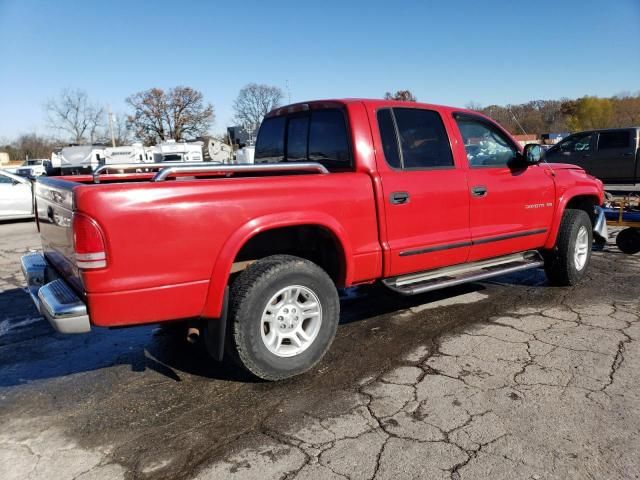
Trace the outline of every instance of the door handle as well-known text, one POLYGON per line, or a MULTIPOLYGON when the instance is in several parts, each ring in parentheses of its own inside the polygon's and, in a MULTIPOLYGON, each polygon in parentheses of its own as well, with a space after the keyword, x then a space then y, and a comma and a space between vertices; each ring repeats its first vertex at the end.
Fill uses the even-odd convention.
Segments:
POLYGON ((393 192, 390 196, 390 203, 393 204, 404 204, 408 203, 409 199, 409 195, 408 192, 393 192))
POLYGON ((488 191, 486 186, 478 185, 480 186, 476 186, 472 187, 471 192, 474 197, 482 197, 486 196, 488 191))
POLYGON ((633 153, 631 152, 626 152, 628 153, 624 153, 623 156, 633 156, 633 153))
POLYGON ((591 157, 591 154, 584 154, 583 153, 582 158, 587 158, 591 157))

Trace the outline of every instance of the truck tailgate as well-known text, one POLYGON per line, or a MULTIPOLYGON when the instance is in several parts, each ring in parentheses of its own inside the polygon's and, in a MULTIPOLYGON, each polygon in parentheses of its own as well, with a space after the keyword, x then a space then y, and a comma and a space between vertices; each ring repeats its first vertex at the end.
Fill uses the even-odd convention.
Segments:
POLYGON ((36 197, 36 213, 40 231, 44 255, 60 276, 66 280, 77 293, 83 294, 84 290, 79 271, 75 265, 72 224, 73 212, 73 188, 76 184, 69 181, 52 178, 40 178, 36 183, 35 193, 36 197))

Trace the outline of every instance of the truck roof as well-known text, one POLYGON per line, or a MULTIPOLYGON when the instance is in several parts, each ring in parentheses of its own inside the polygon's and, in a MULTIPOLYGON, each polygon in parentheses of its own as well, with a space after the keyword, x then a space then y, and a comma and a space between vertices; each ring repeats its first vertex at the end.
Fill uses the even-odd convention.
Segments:
POLYGON ((617 131, 636 130, 640 130, 640 126, 630 126, 632 127, 627 127, 607 128, 595 129, 583 130, 571 133, 571 135, 581 134, 584 133, 607 132, 617 131))
POLYGON ((372 108, 395 107, 416 107, 444 111, 451 111, 467 113, 483 116, 481 113, 463 108, 426 103, 379 99, 363 98, 344 98, 342 99, 327 99, 299 102, 275 108, 265 117, 271 117, 308 109, 319 108, 327 108, 356 103, 362 103, 372 108))

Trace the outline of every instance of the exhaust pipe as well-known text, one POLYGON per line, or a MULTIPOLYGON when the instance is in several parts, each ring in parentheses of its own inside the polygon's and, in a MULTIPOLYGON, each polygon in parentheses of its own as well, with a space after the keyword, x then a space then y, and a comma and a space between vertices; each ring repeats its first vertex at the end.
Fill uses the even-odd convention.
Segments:
POLYGON ((195 344, 198 340, 200 336, 200 329, 197 322, 190 322, 188 326, 187 334, 186 338, 187 342, 191 344, 195 344))

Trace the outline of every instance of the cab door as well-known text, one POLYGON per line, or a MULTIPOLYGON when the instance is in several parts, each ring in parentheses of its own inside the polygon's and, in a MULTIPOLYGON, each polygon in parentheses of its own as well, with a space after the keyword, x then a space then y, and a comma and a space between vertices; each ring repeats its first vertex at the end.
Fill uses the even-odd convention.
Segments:
POLYGON ((588 171, 593 175, 597 177, 613 183, 634 183, 635 178, 636 148, 637 141, 635 131, 631 129, 619 130, 602 131, 597 134, 597 147, 588 171))
MULTIPOLYGON (((551 148, 545 156, 548 162, 573 164, 585 169, 589 174, 597 166, 593 163, 596 139, 596 134, 593 132, 580 132, 572 135, 564 139, 559 143, 551 148)), ((598 171, 599 175, 605 173, 604 171, 598 171)))
POLYGON ((488 119, 464 113, 453 115, 468 162, 468 196, 470 203, 470 228, 472 244, 469 261, 474 261, 542 247, 548 235, 554 211, 555 186, 550 169, 545 165, 524 165, 522 161, 518 161, 519 148, 507 133, 488 119))
POLYGON ((439 112, 420 108, 403 108, 385 108, 370 111, 370 117, 377 118, 378 128, 373 130, 377 167, 383 189, 386 231, 381 239, 388 248, 389 257, 385 263, 385 276, 393 276, 421 271, 466 262, 471 244, 469 225, 469 201, 465 171, 454 161, 447 129, 439 112))

